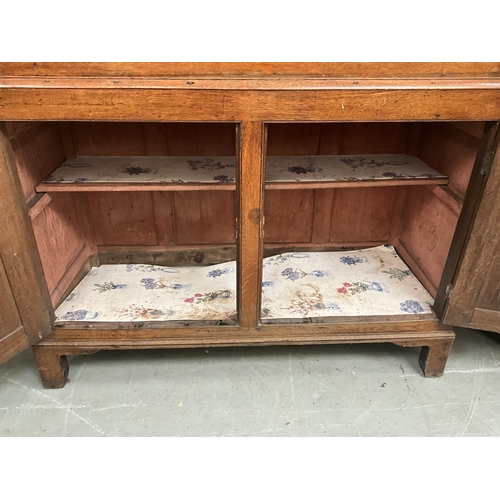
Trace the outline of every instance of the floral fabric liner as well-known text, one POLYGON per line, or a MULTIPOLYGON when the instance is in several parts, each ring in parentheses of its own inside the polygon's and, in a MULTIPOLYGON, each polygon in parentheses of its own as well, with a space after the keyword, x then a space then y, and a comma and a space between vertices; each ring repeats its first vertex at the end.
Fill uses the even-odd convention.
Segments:
POLYGON ((173 267, 135 264, 103 265, 99 267, 93 267, 56 311, 56 322, 80 321, 105 322, 192 320, 213 320, 228 321, 236 319, 236 266, 235 262, 213 266, 185 266, 173 267))
POLYGON ((298 318, 340 316, 407 315, 432 313, 433 299, 400 258, 392 246, 377 247, 353 251, 286 253, 264 259, 263 275, 262 319, 298 318))
MULTIPOLYGON (((323 317, 332 316, 409 315, 431 313, 432 298, 390 246, 378 247, 354 251, 287 253, 266 258, 263 263, 262 319, 323 317)), ((236 321, 236 261, 210 266, 183 266, 175 267, 127 264, 93 267, 56 311, 57 322, 106 322, 192 320, 236 321)))
MULTIPOLYGON (((174 184, 193 183, 235 183, 236 171, 236 161, 234 157, 103 157, 80 157, 67 160, 50 176, 42 184, 65 183, 170 183, 174 184)), ((399 179, 433 179, 446 181, 446 177, 431 168, 421 160, 413 156, 385 154, 386 155, 360 155, 272 157, 267 157, 266 174, 266 182, 311 182, 328 181, 332 182, 399 179)))

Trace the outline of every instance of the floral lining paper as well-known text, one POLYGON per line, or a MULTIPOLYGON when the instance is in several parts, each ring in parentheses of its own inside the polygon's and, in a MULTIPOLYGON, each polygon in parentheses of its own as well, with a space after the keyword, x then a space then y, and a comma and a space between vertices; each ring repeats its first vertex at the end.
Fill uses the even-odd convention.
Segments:
MULTIPOLYGON (((195 183, 208 184, 235 183, 236 171, 236 159, 231 157, 112 157, 80 157, 67 160, 41 184, 68 183, 141 183, 172 184, 195 183)), ((373 180, 418 179, 435 179, 445 184, 447 178, 430 167, 418 158, 402 154, 384 154, 380 155, 360 155, 268 157, 266 163, 266 181, 271 183, 290 182, 332 182, 373 180)))
MULTIPOLYGON (((288 318, 306 318, 335 316, 410 315, 431 313, 432 298, 399 257, 391 245, 353 251, 317 252, 292 252, 265 258, 263 264, 262 320, 288 318)), ((184 266, 174 267, 133 264, 108 265, 92 268, 56 311, 56 322, 111 322, 193 320, 211 320, 232 322, 236 321, 236 261, 210 266, 184 266)))

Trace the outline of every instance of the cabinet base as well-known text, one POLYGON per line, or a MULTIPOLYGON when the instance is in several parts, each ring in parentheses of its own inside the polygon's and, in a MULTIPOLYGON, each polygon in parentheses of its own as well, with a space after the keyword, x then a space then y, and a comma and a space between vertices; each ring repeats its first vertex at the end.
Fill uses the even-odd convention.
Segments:
POLYGON ((455 338, 453 331, 449 328, 434 324, 434 329, 426 331, 424 322, 417 325, 422 329, 400 331, 402 324, 393 324, 385 327, 396 331, 378 331, 374 323, 372 332, 366 326, 351 324, 338 325, 272 325, 248 329, 236 327, 212 327, 193 329, 148 329, 126 330, 55 330, 51 335, 33 347, 44 388, 62 388, 67 381, 68 371, 67 355, 77 355, 90 354, 103 350, 124 350, 145 349, 218 347, 288 345, 390 343, 405 347, 421 347, 420 363, 425 377, 438 377, 443 375, 449 354, 455 338))

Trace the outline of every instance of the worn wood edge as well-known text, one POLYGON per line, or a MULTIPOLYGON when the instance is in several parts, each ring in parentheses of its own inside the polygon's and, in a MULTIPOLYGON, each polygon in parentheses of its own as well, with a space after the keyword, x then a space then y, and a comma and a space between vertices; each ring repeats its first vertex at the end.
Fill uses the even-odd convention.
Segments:
POLYGON ((399 238, 395 240, 393 245, 397 252, 405 263, 410 269, 415 276, 419 281, 426 289, 433 298, 436 298, 437 288, 428 276, 419 263, 411 254, 399 238))
POLYGON ((236 249, 236 245, 196 245, 191 246, 160 246, 156 247, 142 246, 98 246, 98 251, 100 264, 127 264, 174 265, 213 265, 235 260, 237 255, 236 249))
MULTIPOLYGON (((347 316, 342 317, 334 316, 315 317, 299 318, 291 318, 261 319, 261 325, 287 325, 298 324, 302 325, 307 324, 322 324, 351 323, 374 322, 380 320, 380 316, 364 316, 360 315, 351 317, 347 316)), ((415 321, 430 321, 437 320, 436 314, 432 313, 424 314, 415 315, 415 321)), ((399 322, 404 321, 403 315, 397 315, 387 316, 383 316, 385 322, 399 322)))
POLYGON ((226 338, 218 337, 215 330, 213 336, 197 337, 187 337, 171 338, 167 337, 149 338, 124 338, 114 339, 96 338, 92 339, 86 338, 58 338, 48 337, 37 344, 38 348, 71 348, 86 350, 113 349, 168 348, 235 346, 272 345, 300 345, 333 344, 391 343, 402 344, 417 346, 422 346, 434 341, 454 339, 455 335, 451 329, 437 330, 430 328, 426 331, 417 332, 411 331, 389 332, 383 335, 368 334, 364 333, 358 334, 353 333, 345 335, 339 334, 334 335, 316 334, 304 332, 297 336, 283 335, 279 337, 268 334, 264 331, 257 335, 248 335, 241 333, 238 337, 226 338))
POLYGON ((98 323, 93 323, 92 329, 83 327, 76 322, 63 328, 53 328, 50 338, 70 338, 74 339, 83 338, 123 339, 132 338, 175 338, 219 336, 220 339, 229 338, 237 339, 242 335, 260 335, 263 331, 278 338, 284 336, 295 337, 310 333, 332 335, 341 334, 364 334, 378 336, 393 332, 408 331, 420 332, 428 330, 439 330, 443 328, 437 319, 420 319, 410 318, 397 321, 386 321, 386 317, 380 316, 376 320, 366 321, 358 321, 354 320, 327 324, 323 323, 276 325, 259 325, 255 327, 227 326, 211 326, 165 327, 146 328, 147 323, 129 322, 126 329, 126 323, 122 323, 122 328, 101 328, 98 323), (133 329, 132 324, 140 325, 133 329))
POLYGON ((286 243, 282 242, 278 243, 264 243, 264 258, 288 252, 322 252, 346 250, 346 251, 363 249, 387 244, 388 243, 386 239, 382 240, 361 241, 355 242, 347 242, 305 243, 286 243))

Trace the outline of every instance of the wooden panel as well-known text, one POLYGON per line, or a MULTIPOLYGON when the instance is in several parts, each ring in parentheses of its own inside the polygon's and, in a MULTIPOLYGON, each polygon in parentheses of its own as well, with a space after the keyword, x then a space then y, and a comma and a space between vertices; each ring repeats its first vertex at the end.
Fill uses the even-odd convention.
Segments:
POLYGON ((322 189, 320 190, 315 190, 313 224, 311 238, 311 243, 325 243, 329 242, 332 222, 332 217, 334 198, 336 190, 334 189, 322 189))
POLYGON ((405 248, 418 263, 429 279, 434 287, 438 289, 458 219, 457 213, 444 203, 425 187, 410 187, 407 194, 400 239, 405 248))
POLYGON ((330 238, 331 243, 375 241, 385 242, 389 239, 393 210, 397 189, 393 187, 383 187, 371 189, 357 188, 336 190, 333 208, 330 238))
POLYGON ((314 190, 296 190, 292 191, 282 190, 266 191, 264 203, 265 213, 264 242, 269 243, 302 242, 310 242, 311 238, 313 221, 314 197, 314 190))
POLYGON ((78 154, 77 149, 77 145, 74 128, 72 122, 60 122, 59 127, 64 147, 65 154, 66 158, 75 158, 78 154))
POLYGON ((10 286, 5 271, 2 261, 0 257, 0 296, 2 300, 0 310, 0 364, 9 359, 29 345, 27 340, 10 286))
POLYGON ((500 249, 500 235, 497 222, 500 211, 500 133, 497 124, 488 128, 486 136, 488 140, 481 152, 477 167, 474 172, 475 182, 473 186, 475 192, 471 192, 464 206, 463 213, 469 215, 469 222, 461 218, 457 237, 464 238, 465 246, 462 254, 458 260, 458 270, 452 282, 453 288, 445 311, 444 320, 449 324, 466 327, 472 325, 476 328, 500 332, 500 323, 493 324, 492 319, 500 309, 500 289, 499 285, 500 273, 499 253, 500 249), (486 182, 489 164, 491 167, 491 172, 486 182))
POLYGON ((462 198, 466 195, 465 194, 479 146, 480 140, 468 133, 450 124, 425 124, 423 129, 420 147, 418 156, 430 166, 445 175, 449 177, 449 188, 462 198))
POLYGON ((168 138, 169 152, 171 156, 235 156, 235 125, 224 123, 213 123, 209 124, 203 123, 170 123, 166 125, 168 138))
POLYGON ((264 220, 263 197, 265 178, 265 163, 267 135, 267 130, 263 122, 243 122, 238 130, 237 151, 237 181, 238 189, 237 193, 238 237, 237 248, 238 252, 237 271, 237 301, 239 325, 244 328, 255 327, 259 324, 261 312, 262 271, 263 241, 263 224, 264 220))
POLYGON ((286 62, 246 62, 160 63, 101 63, 66 63, 40 62, 34 63, 25 62, 21 63, 0 63, 0 76, 24 75, 29 76, 83 76, 87 77, 98 76, 139 76, 143 77, 154 76, 165 78, 175 76, 213 76, 217 77, 238 76, 263 76, 270 77, 307 75, 307 76, 330 77, 334 76, 346 78, 353 77, 389 77, 430 76, 434 77, 466 75, 485 76, 498 76, 500 72, 500 64, 495 62, 479 63, 433 62, 429 63, 413 62, 374 62, 338 63, 310 62, 306 63, 286 62))
POLYGON ((402 153, 406 153, 406 145, 409 128, 408 124, 400 123, 357 123, 355 124, 343 124, 341 141, 339 154, 382 154, 389 153, 393 154, 402 153))
MULTIPOLYGON (((449 307, 450 290, 461 271, 460 271, 465 254, 470 247, 468 241, 483 195, 487 182, 491 182, 488 178, 493 159, 500 140, 499 124, 490 122, 485 124, 485 129, 474 165, 469 186, 458 221, 456 230, 435 301, 435 310, 438 316, 443 318, 443 321, 447 321, 447 316, 456 326, 466 325, 470 320, 472 313, 471 308, 476 300, 479 292, 479 283, 475 280, 470 282, 472 286, 467 285, 457 307, 449 307)), ((491 221, 491 202, 489 199, 486 203, 487 209, 486 216, 483 215, 483 225, 489 218, 491 221)), ((477 259, 480 254, 482 246, 482 235, 475 250, 477 259)), ((467 271, 471 273, 471 266, 467 271)), ((496 187, 490 192, 495 192, 496 187)))
POLYGON ((53 303, 57 303, 58 297, 63 291, 60 284, 62 280, 71 281, 78 270, 70 268, 78 258, 82 264, 92 252, 92 248, 89 244, 89 235, 85 225, 87 221, 80 216, 78 202, 84 204, 84 198, 80 195, 60 194, 53 195, 52 200, 36 218, 33 222, 33 227, 38 249, 42 263, 45 277, 53 303))
POLYGON ((451 125, 462 130, 475 137, 481 139, 484 132, 485 126, 485 122, 477 121, 473 121, 471 122, 455 122, 451 123, 451 125))
POLYGON ((174 207, 173 194, 168 192, 151 192, 152 197, 155 225, 156 225, 157 245, 177 245, 177 239, 175 223, 174 207))
POLYGON ((236 121, 251 120, 312 122, 317 121, 383 121, 454 120, 496 120, 500 118, 500 81, 489 88, 475 81, 459 88, 453 88, 457 81, 450 83, 451 88, 439 89, 431 86, 430 82, 416 81, 410 89, 398 83, 399 88, 391 89, 386 82, 378 88, 370 86, 324 90, 217 90, 180 90, 144 89, 140 91, 115 89, 59 88, 0 88, 0 120, 117 120, 168 121, 236 121))
POLYGON ((35 196, 35 187, 55 170, 66 158, 61 133, 57 123, 33 123, 28 126, 24 124, 9 124, 9 135, 24 195, 28 200, 35 196))
POLYGON ((268 130, 268 135, 267 156, 281 156, 304 155, 315 155, 319 153, 319 148, 321 128, 321 124, 270 124, 268 130))
POLYGON ((37 252, 35 239, 15 164, 14 155, 7 136, 7 132, 4 124, 0 124, 0 253, 25 332, 30 344, 37 342, 50 332, 52 310, 48 290, 44 278, 40 258, 37 252))
POLYGON ((173 198, 175 213, 175 224, 177 235, 177 241, 179 245, 202 244, 222 244, 235 242, 235 206, 234 193, 222 191, 218 192, 204 191, 200 192, 173 192, 173 198))
POLYGON ((168 156, 169 154, 166 125, 161 123, 143 123, 142 125, 143 129, 146 153, 147 156, 168 156))
POLYGON ((90 123, 76 122, 72 124, 77 143, 77 152, 78 156, 147 156, 147 151, 142 123, 90 123))
POLYGON ((340 123, 326 123, 321 125, 321 134, 319 148, 318 150, 320 155, 326 155, 330 154, 335 155, 339 155, 342 148, 342 139, 345 128, 348 124, 340 123))
POLYGON ((153 245, 157 244, 156 232, 151 193, 147 192, 111 192, 109 193, 88 193, 93 224, 98 245, 153 245))
MULTIPOLYGON (((500 333, 500 311, 496 310, 487 309, 479 308, 475 308, 469 325, 469 327, 483 330, 500 333)), ((497 298, 497 305, 498 303, 498 296, 497 298)))

